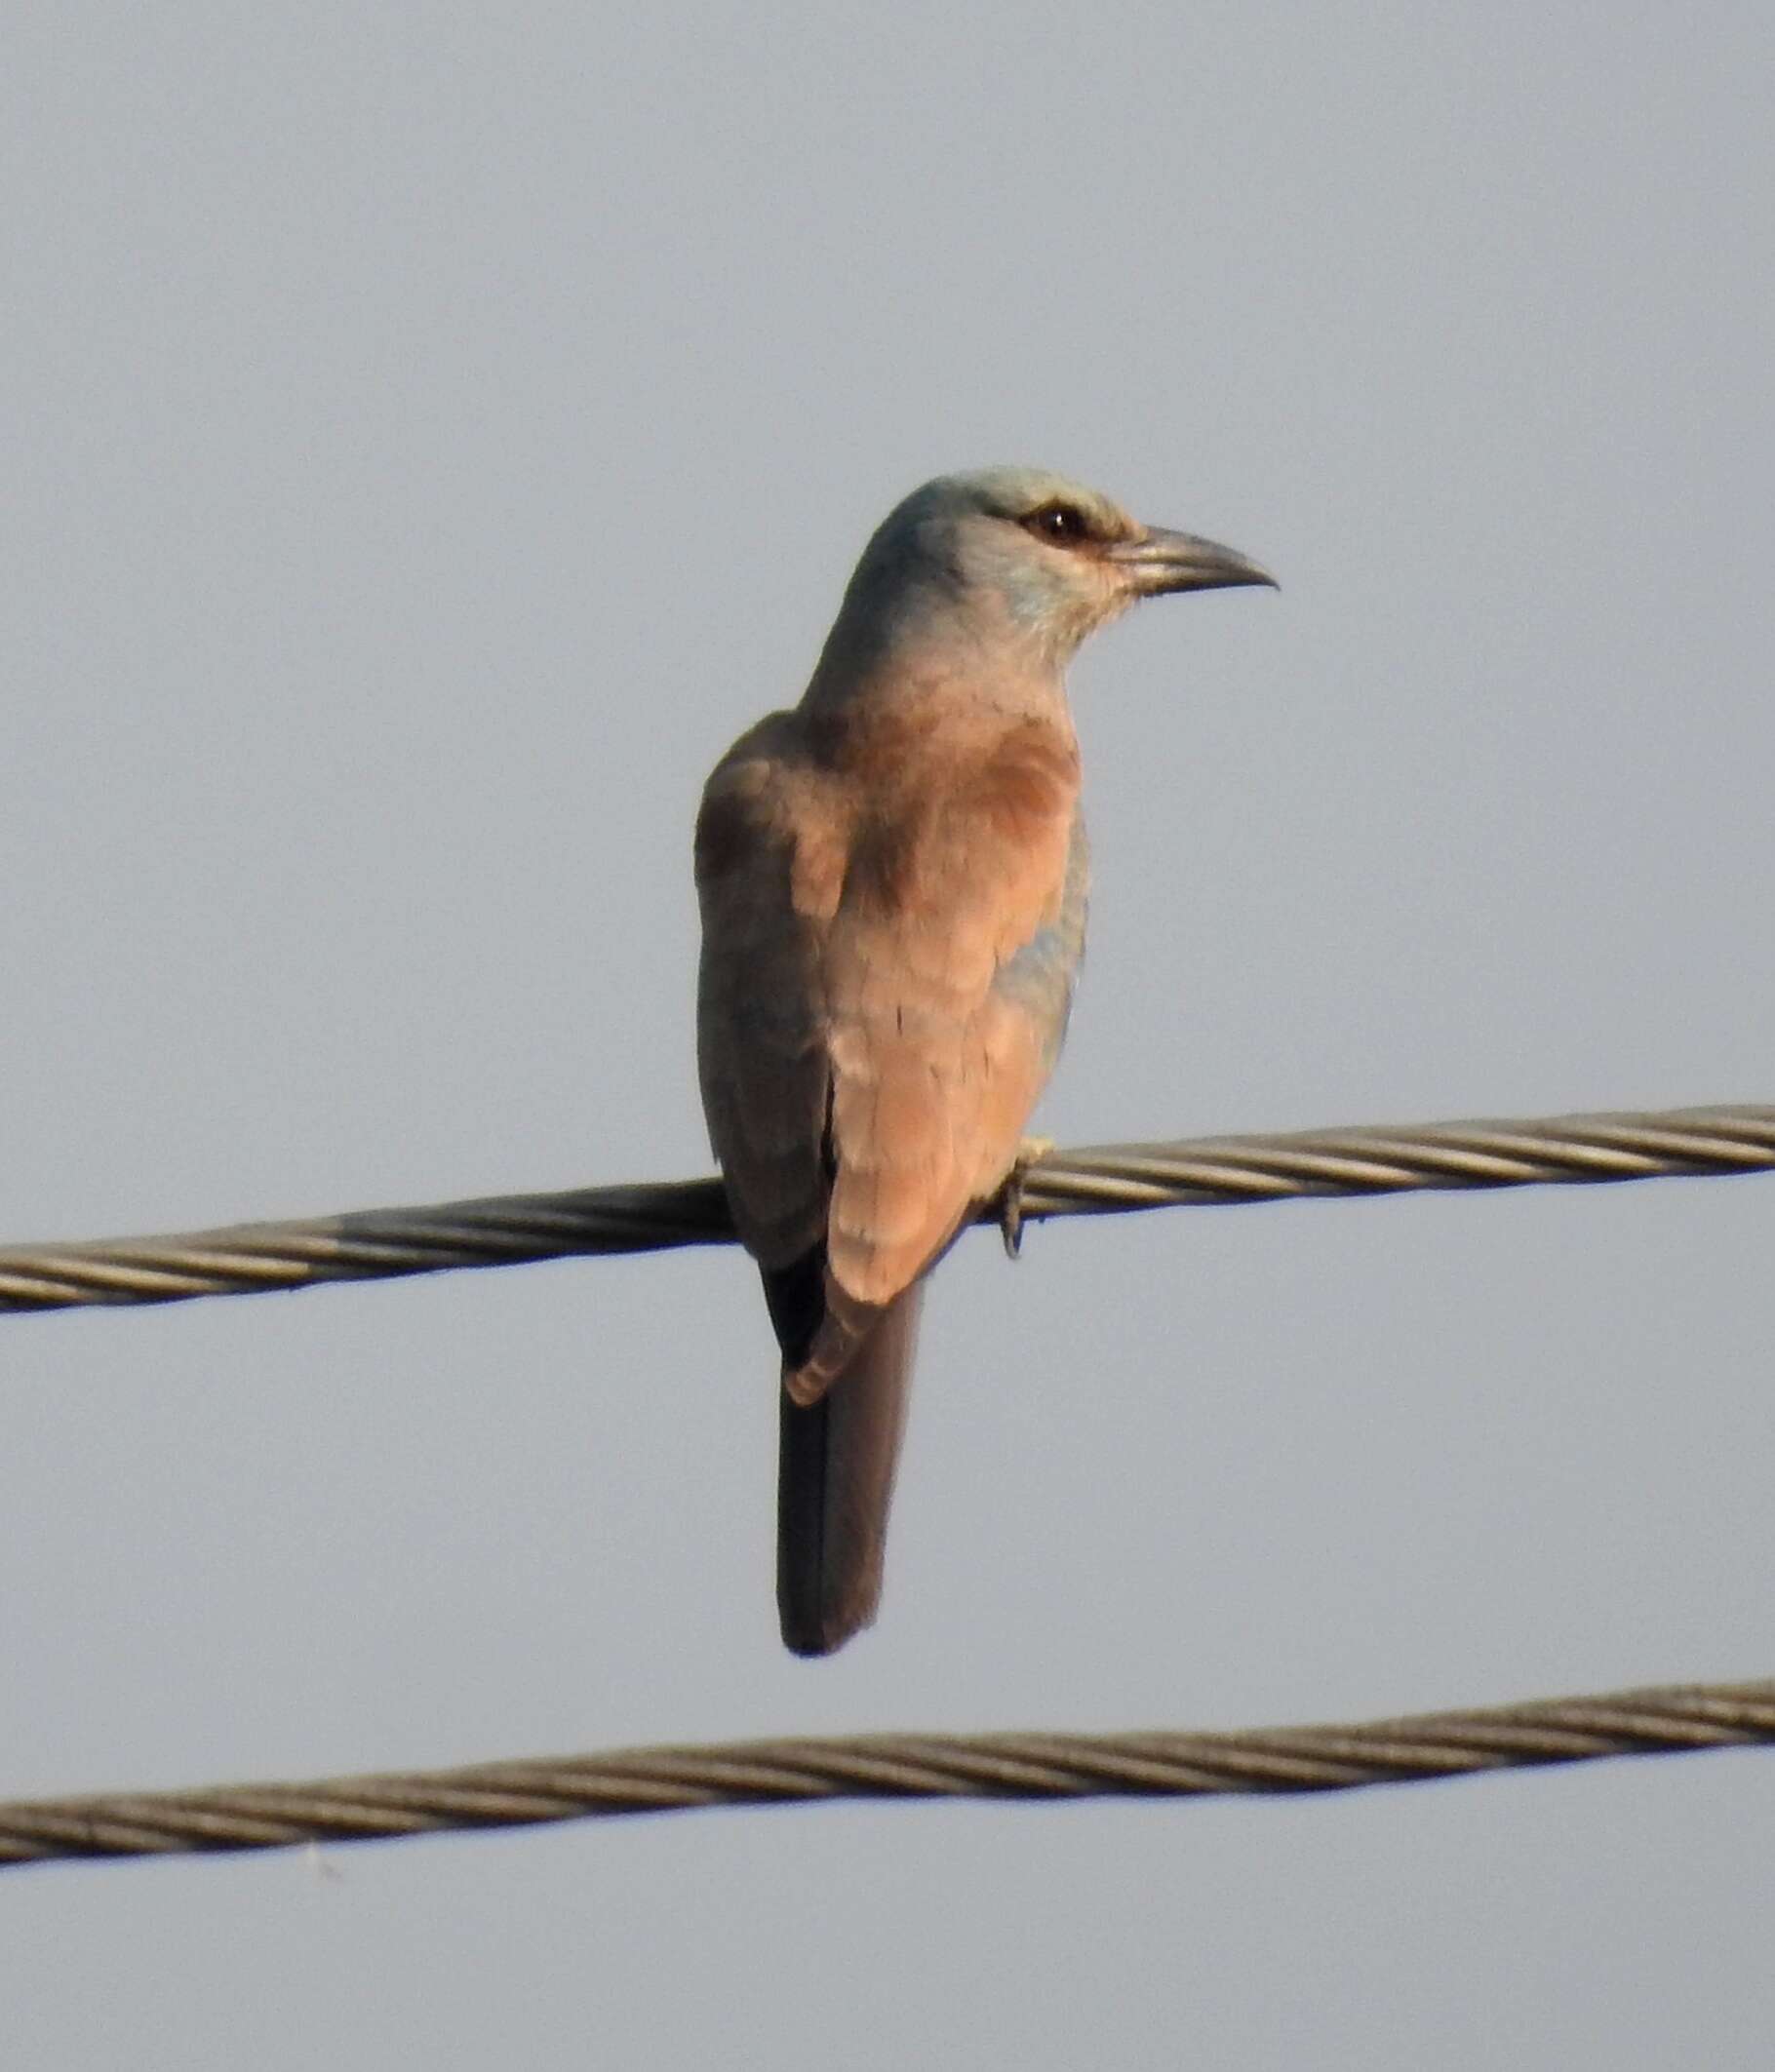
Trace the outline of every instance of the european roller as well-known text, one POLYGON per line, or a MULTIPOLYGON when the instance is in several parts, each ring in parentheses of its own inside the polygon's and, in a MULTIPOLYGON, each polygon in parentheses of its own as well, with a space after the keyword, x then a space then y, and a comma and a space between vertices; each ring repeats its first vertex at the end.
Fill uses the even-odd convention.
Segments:
POLYGON ((873 1619, 880 1597, 888 1512, 904 1426, 923 1277, 1016 1167, 1027 1120, 1059 1054, 1084 942, 1088 874, 1078 747, 1065 690, 1065 668, 1084 639, 1142 597, 1273 581, 1263 569, 1224 545, 1139 523, 1103 494, 1034 467, 1000 467, 929 481, 893 509, 866 546, 800 704, 763 719, 731 747, 709 778, 696 826, 695 866, 702 919, 697 1045, 703 1105, 738 1232, 758 1264, 781 1356, 777 1592, 783 1641, 798 1655, 828 1655, 873 1619))

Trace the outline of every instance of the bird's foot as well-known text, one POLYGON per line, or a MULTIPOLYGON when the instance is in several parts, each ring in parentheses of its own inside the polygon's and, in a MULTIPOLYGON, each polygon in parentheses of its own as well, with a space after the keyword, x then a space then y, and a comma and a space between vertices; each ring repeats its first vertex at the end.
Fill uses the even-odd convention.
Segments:
POLYGON ((1023 1224, 1023 1186, 1028 1169, 1052 1153, 1056 1147, 1053 1139, 1027 1136, 1020 1143, 1015 1159, 999 1196, 999 1221, 1006 1256, 1014 1262, 1020 1255, 1023 1224))

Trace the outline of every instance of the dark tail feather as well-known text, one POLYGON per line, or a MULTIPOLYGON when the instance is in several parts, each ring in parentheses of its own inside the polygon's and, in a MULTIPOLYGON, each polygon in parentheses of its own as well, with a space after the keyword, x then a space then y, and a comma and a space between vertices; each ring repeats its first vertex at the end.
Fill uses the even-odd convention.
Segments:
POLYGON ((818 1402, 803 1408, 780 1394, 777 1594, 783 1643, 799 1656, 829 1655, 875 1619, 881 1591, 888 1516, 904 1427, 923 1286, 909 1288, 890 1305, 818 1402))

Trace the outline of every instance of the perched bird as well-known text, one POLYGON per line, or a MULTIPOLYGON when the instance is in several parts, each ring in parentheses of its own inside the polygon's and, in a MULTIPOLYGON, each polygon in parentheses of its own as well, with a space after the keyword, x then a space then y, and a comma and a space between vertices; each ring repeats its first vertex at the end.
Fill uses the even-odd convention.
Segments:
POLYGON ((703 923, 697 1045, 703 1105, 739 1235, 758 1263, 781 1355, 777 1596, 784 1643, 803 1656, 832 1653, 875 1616, 924 1276, 1016 1165, 1025 1123, 1060 1050, 1085 932, 1087 870, 1077 745, 1063 672, 1082 640, 1143 596, 1273 581, 1252 561, 1208 540, 1139 524, 1104 495, 1036 468, 1003 467, 934 479, 898 504, 867 544, 800 705, 766 718, 734 743, 708 780, 697 822, 694 863, 703 923))

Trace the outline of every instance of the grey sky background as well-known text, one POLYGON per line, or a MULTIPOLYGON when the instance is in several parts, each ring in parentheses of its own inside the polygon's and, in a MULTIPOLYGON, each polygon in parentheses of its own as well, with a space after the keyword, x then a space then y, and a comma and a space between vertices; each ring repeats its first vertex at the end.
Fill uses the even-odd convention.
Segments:
MULTIPOLYGON (((67 1237, 707 1170, 692 1067, 690 825, 703 773, 743 723, 798 694, 857 549, 891 501, 930 472, 1004 458, 1045 462, 1265 560, 1285 588, 1156 604, 1087 649, 1074 677, 1096 856, 1091 959, 1043 1129, 1061 1141, 1774 1097, 1771 132, 1767 8, 1200 6, 604 10, 21 6, 3 73, 5 730, 0 740, 3 1234, 67 1237)), ((880 1626, 827 1665, 781 1654, 770 1600, 773 1351, 753 1273, 733 1252, 565 1265, 169 1310, 0 1323, 0 1787, 5 1795, 334 1772, 785 1730, 1266 1724, 1775 1670, 1770 1181, 1157 1215, 1038 1230, 1015 1271, 976 1235, 934 1283, 880 1626)), ((1289 1803, 751 1812, 328 1853, 12 1873, 0 1880, 0 2003, 17 2065, 1446 2065, 1766 2063, 1775 1763, 1740 1754, 1289 1803)))

